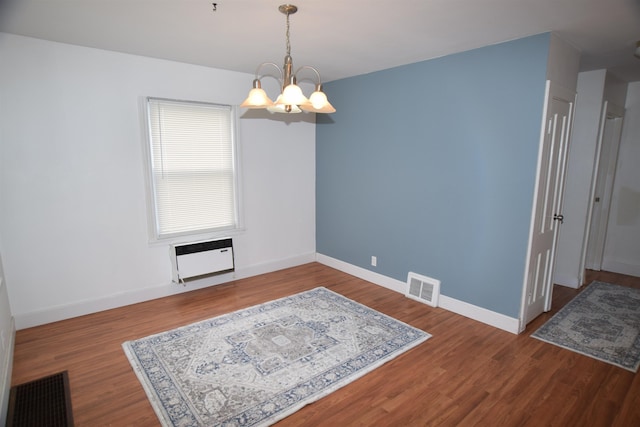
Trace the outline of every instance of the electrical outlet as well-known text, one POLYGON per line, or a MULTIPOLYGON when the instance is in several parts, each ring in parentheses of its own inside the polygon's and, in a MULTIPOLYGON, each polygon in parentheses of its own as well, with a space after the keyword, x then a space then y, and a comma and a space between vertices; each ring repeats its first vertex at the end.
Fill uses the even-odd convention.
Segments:
POLYGON ((376 265, 377 267, 377 257, 375 256, 371 256, 371 265, 375 267, 376 265))

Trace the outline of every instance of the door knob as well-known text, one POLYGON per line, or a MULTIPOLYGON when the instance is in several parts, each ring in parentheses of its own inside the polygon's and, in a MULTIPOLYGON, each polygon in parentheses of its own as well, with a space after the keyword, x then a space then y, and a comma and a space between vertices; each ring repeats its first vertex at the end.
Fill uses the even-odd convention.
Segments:
POLYGON ((553 219, 556 220, 560 221, 561 224, 563 224, 564 218, 565 217, 561 214, 554 214, 554 215, 553 219))

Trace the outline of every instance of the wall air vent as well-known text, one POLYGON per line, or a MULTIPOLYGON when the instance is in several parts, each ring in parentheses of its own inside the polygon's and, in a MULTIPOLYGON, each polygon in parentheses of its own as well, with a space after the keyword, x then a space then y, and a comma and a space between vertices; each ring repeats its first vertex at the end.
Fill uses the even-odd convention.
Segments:
POLYGON ((419 301, 434 307, 438 307, 438 302, 440 291, 440 282, 439 280, 420 275, 409 271, 407 279, 407 286, 405 294, 406 297, 419 301))

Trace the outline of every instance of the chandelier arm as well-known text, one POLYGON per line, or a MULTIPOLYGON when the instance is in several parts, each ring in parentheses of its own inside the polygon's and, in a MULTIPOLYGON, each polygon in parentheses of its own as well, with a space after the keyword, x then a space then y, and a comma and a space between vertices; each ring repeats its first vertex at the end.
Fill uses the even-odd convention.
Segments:
POLYGON ((321 78, 319 73, 316 68, 306 65, 304 65, 300 67, 295 71, 294 75, 298 81, 302 81, 306 80, 314 82, 316 86, 316 90, 321 90, 322 84, 321 78), (300 78, 298 77, 298 73, 306 69, 312 70, 317 78, 317 81, 315 81, 311 78, 300 78))
POLYGON ((321 83, 321 78, 319 73, 316 68, 307 65, 303 65, 296 70, 294 74, 297 78, 297 76, 299 72, 305 69, 309 69, 313 71, 315 74, 317 78, 317 83, 321 83))
POLYGON ((264 74, 260 75, 260 71, 263 67, 268 66, 272 66, 279 71, 279 82, 283 82, 284 77, 283 70, 276 64, 272 62, 263 62, 256 68, 255 77, 257 79, 261 79, 266 76, 269 76, 274 77, 269 74, 264 74))

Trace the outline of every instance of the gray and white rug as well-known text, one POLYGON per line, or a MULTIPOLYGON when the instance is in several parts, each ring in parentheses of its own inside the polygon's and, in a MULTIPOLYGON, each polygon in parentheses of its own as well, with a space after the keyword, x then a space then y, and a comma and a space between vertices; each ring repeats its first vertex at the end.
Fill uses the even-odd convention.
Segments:
POLYGON ((640 289, 636 289, 602 282, 593 282, 541 327, 530 336, 623 368, 637 373, 640 362, 640 289))
POLYGON ((144 388, 163 426, 267 426, 283 418, 371 371, 402 353, 427 340, 431 335, 324 288, 317 288, 312 290, 148 337, 123 343, 123 348, 144 388))

